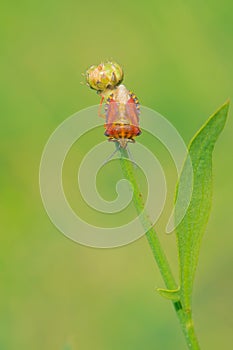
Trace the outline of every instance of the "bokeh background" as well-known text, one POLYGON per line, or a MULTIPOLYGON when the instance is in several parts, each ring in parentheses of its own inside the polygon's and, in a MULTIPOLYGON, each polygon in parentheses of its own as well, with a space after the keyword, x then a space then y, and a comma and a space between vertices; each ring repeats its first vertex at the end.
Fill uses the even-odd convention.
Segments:
MULTIPOLYGON (((0 169, 1 201, 0 270, 1 276, 0 299, 0 350, 77 350, 186 349, 174 311, 169 303, 156 294, 155 287, 163 287, 162 281, 145 238, 124 247, 106 250, 82 246, 66 238, 51 223, 42 205, 38 182, 39 164, 44 145, 52 132, 66 118, 81 109, 98 103, 98 96, 80 83, 82 74, 88 66, 112 57, 123 65, 126 73, 125 84, 138 95, 142 104, 158 111, 172 122, 187 143, 211 113, 229 97, 233 100, 233 6, 231 0, 183 1, 104 1, 36 1, 4 1, 1 6, 1 125, 0 129, 1 157, 0 169)), ((232 195, 232 119, 230 115, 225 129, 214 151, 214 191, 212 212, 202 247, 194 294, 194 318, 202 349, 230 349, 232 342, 233 312, 232 293, 233 234, 232 195)), ((104 138, 102 128, 99 133, 89 136, 72 149, 74 162, 71 157, 67 162, 65 183, 70 194, 76 174, 72 164, 80 160, 89 148, 104 138)), ((113 161, 98 179, 103 195, 110 198, 115 195, 115 183, 120 173, 118 161, 113 161)), ((162 229, 158 233, 177 276, 177 261, 174 235, 165 235, 162 229)), ((165 165, 168 178, 173 179, 172 165, 169 159, 165 165)), ((148 143, 156 153, 156 144, 143 135, 140 142, 148 143)), ((75 207, 81 199, 77 195, 75 207)))

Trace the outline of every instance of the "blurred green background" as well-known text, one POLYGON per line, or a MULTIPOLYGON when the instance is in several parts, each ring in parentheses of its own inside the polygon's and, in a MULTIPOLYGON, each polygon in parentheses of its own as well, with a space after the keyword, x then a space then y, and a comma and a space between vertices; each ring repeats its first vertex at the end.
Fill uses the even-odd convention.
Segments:
MULTIPOLYGON (((7 350, 93 349, 100 350, 182 349, 186 348, 174 311, 169 303, 156 294, 155 287, 163 285, 145 237, 123 248, 105 250, 86 247, 73 242, 61 234, 50 221, 43 207, 39 193, 38 174, 40 160, 44 145, 52 132, 61 122, 74 113, 99 101, 95 93, 80 84, 81 74, 88 66, 111 57, 123 65, 126 73, 125 84, 137 94, 142 104, 154 109, 169 119, 187 142, 212 112, 229 97, 233 100, 233 8, 232 1, 142 1, 126 2, 121 0, 114 2, 104 1, 35 1, 24 0, 3 2, 1 12, 1 126, 0 130, 1 154, 0 172, 1 184, 1 223, 0 268, 1 278, 0 301, 0 350, 7 350)), ((216 147, 214 155, 214 192, 212 213, 202 247, 195 287, 194 304, 194 318, 202 349, 229 349, 232 342, 233 312, 232 293, 233 237, 231 231, 233 225, 232 204, 232 118, 228 119, 227 126, 216 147)), ((161 229, 160 236, 172 266, 177 275, 175 242, 174 235, 166 235, 161 229)), ((76 148, 80 160, 96 139, 92 137, 76 148)), ((114 194, 115 180, 108 182, 100 177, 99 182, 105 192, 114 194)), ((104 140, 102 128, 99 140, 104 140)), ((116 175, 118 166, 115 161, 114 166, 116 175)), ((168 177, 172 175, 167 165, 168 177)))

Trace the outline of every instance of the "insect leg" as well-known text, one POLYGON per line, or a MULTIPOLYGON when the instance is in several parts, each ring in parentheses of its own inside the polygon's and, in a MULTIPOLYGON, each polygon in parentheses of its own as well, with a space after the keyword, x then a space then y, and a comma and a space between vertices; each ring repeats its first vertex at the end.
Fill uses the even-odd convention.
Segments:
POLYGON ((105 114, 102 113, 102 107, 104 99, 104 96, 101 96, 101 98, 98 110, 98 116, 105 119, 105 114))

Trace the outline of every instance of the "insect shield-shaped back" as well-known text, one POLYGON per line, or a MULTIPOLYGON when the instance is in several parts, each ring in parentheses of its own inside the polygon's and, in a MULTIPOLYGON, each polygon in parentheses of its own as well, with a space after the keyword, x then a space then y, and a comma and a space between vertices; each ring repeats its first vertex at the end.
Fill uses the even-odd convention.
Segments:
POLYGON ((128 142, 135 142, 134 138, 142 133, 139 127, 139 118, 140 108, 138 100, 134 94, 130 92, 121 84, 119 87, 115 89, 113 93, 108 97, 107 102, 105 106, 106 119, 105 130, 106 128, 105 135, 108 137, 109 141, 118 142, 121 148, 126 148, 128 142))
POLYGON ((124 75, 122 67, 117 63, 115 62, 108 61, 98 65, 94 65, 89 68, 86 72, 86 81, 88 86, 93 89, 98 91, 99 92, 105 91, 109 89, 113 89, 119 85, 122 82, 124 75))

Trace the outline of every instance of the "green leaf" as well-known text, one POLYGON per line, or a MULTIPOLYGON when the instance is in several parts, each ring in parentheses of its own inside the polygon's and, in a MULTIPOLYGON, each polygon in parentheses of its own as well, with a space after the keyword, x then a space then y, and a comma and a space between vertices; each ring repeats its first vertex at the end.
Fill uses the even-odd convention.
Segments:
MULTIPOLYGON (((224 105, 211 116, 206 123, 197 133, 192 140, 189 147, 189 155, 192 161, 193 173, 193 190, 190 204, 186 213, 183 219, 176 229, 178 249, 179 253, 180 275, 180 294, 182 306, 187 309, 191 309, 191 298, 194 278, 198 261, 200 246, 210 213, 212 197, 212 153, 217 139, 224 127, 229 109, 229 100, 224 105)), ((187 156, 178 185, 178 188, 181 194, 185 195, 190 174, 190 163, 187 156)), ((175 216, 179 214, 179 209, 182 205, 182 197, 179 203, 176 204, 176 209, 175 216)))
POLYGON ((159 294, 165 298, 171 300, 175 302, 180 300, 180 290, 179 288, 175 290, 171 290, 159 288, 156 289, 159 294))

